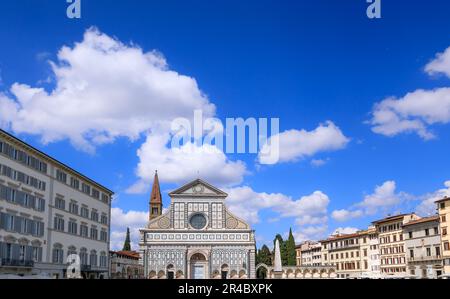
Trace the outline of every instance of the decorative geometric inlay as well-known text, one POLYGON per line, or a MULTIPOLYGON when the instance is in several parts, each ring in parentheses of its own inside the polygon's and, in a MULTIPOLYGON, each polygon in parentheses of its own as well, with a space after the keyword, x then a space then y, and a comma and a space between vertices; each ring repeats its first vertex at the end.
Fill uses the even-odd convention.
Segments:
POLYGON ((159 220, 158 225, 159 227, 163 229, 166 229, 170 228, 170 222, 168 218, 163 218, 159 220))
POLYGON ((231 218, 231 217, 227 219, 226 224, 226 228, 229 229, 236 229, 238 225, 238 221, 234 218, 231 218))

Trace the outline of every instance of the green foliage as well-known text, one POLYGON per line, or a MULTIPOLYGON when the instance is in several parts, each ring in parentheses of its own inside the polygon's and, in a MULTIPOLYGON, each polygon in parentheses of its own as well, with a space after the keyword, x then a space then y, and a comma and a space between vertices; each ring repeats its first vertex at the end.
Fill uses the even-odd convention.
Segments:
POLYGON ((288 239, 286 243, 287 259, 287 265, 290 266, 294 266, 296 265, 296 261, 295 240, 292 231, 292 229, 290 229, 289 235, 288 239))

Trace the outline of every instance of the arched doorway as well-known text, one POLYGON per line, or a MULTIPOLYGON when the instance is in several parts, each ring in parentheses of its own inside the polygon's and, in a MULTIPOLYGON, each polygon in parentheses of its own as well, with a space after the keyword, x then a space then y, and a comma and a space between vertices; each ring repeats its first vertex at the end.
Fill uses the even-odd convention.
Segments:
POLYGON ((208 263, 206 257, 201 253, 195 253, 195 254, 191 256, 190 261, 190 278, 193 279, 207 279, 208 277, 207 268, 208 270, 208 263))
POLYGON ((167 266, 167 273, 166 275, 167 279, 175 279, 175 270, 174 266, 170 264, 170 265, 167 266))
POLYGON ((229 266, 227 264, 223 264, 225 265, 222 265, 221 270, 221 278, 223 279, 227 279, 228 277, 229 270, 229 266))

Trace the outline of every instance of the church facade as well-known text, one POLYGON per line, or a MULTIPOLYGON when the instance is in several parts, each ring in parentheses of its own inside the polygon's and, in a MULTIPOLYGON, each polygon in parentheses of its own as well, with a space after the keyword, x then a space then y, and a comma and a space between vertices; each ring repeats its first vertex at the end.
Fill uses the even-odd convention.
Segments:
POLYGON ((247 223, 230 213, 225 205, 226 193, 200 179, 193 181, 170 193, 171 204, 163 214, 162 201, 158 178, 156 173, 150 200, 150 219, 146 228, 141 229, 140 252, 145 274, 149 279, 236 279, 255 278, 255 241, 254 232, 247 223))

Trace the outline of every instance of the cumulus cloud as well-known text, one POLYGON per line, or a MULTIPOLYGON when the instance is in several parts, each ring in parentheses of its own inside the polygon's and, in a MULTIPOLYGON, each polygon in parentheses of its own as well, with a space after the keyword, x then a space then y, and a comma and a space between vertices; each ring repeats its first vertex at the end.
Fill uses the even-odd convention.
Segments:
POLYGON ((425 71, 431 75, 437 74, 441 73, 444 74, 450 78, 450 47, 449 47, 442 53, 438 53, 435 58, 435 59, 430 62, 425 68, 425 71))
POLYGON ((156 51, 145 52, 135 45, 127 45, 93 28, 85 32, 83 40, 72 47, 63 46, 58 53, 56 62, 50 62, 56 84, 53 90, 47 91, 42 88, 34 88, 25 84, 15 83, 10 90, 12 97, 0 94, 1 127, 9 127, 16 133, 27 133, 41 136, 43 144, 68 139, 74 145, 83 150, 92 152, 99 145, 112 142, 118 137, 127 137, 135 141, 143 132, 151 130, 156 126, 167 126, 167 122, 178 117, 191 117, 194 109, 201 109, 206 117, 215 114, 215 106, 209 102, 208 98, 199 88, 195 79, 178 73, 170 69, 164 57, 156 51))
POLYGON ((136 211, 130 211, 126 212, 119 208, 111 208, 111 250, 121 250, 123 247, 126 235, 127 228, 130 228, 131 245, 133 250, 137 250, 140 237, 139 229, 145 227, 148 221, 148 212, 136 211))
POLYGON ((436 209, 437 209, 436 201, 442 199, 446 197, 450 197, 450 181, 446 181, 444 184, 445 188, 440 189, 436 191, 425 195, 421 197, 421 203, 417 206, 416 210, 419 215, 426 216, 431 216, 436 214, 437 213, 436 209))
POLYGON ((278 193, 258 193, 249 187, 245 186, 228 189, 225 190, 229 195, 227 199, 227 203, 230 209, 240 217, 251 223, 259 223, 259 212, 264 209, 270 209, 279 214, 279 217, 287 218, 289 217, 296 218, 298 222, 304 225, 309 224, 316 224, 326 219, 327 208, 330 201, 327 195, 320 191, 313 192, 312 194, 304 196, 296 200, 286 195, 278 193))
POLYGON ((290 130, 271 137, 262 147, 258 157, 259 164, 274 164, 284 162, 291 162, 300 160, 314 155, 321 152, 333 151, 343 149, 350 141, 336 125, 333 122, 329 121, 324 124, 320 124, 317 128, 311 131, 301 130, 290 130), (273 159, 273 157, 279 157, 279 159, 273 159))
POLYGON ((387 213, 400 206, 402 202, 410 196, 403 192, 397 192, 396 187, 396 181, 385 181, 381 186, 376 186, 374 192, 364 196, 362 201, 353 205, 347 209, 334 210, 331 214, 331 217, 338 222, 345 222, 353 219, 375 214, 381 211, 387 213))
MULTIPOLYGON (((394 97, 389 97, 374 105, 372 113, 372 117, 369 123, 372 127, 372 132, 391 137, 404 133, 415 133, 425 140, 432 139, 436 137, 429 127, 435 124, 448 124, 450 121, 450 88, 438 88, 431 90, 425 90, 421 89, 411 92, 400 98, 394 97)), ((442 73, 450 77, 450 47, 443 53, 437 54, 436 58, 425 67, 425 71, 430 75, 440 73, 442 73)))
POLYGON ((169 148, 170 134, 154 134, 149 135, 138 151, 139 162, 136 173, 140 180, 128 189, 128 193, 141 193, 147 190, 154 176, 155 170, 160 170, 159 177, 161 182, 183 184, 200 176, 205 180, 219 186, 227 186, 241 183, 246 172, 246 165, 241 161, 230 161, 225 154, 215 146, 207 144, 201 145, 197 145, 194 143, 188 143, 178 148, 169 148))

